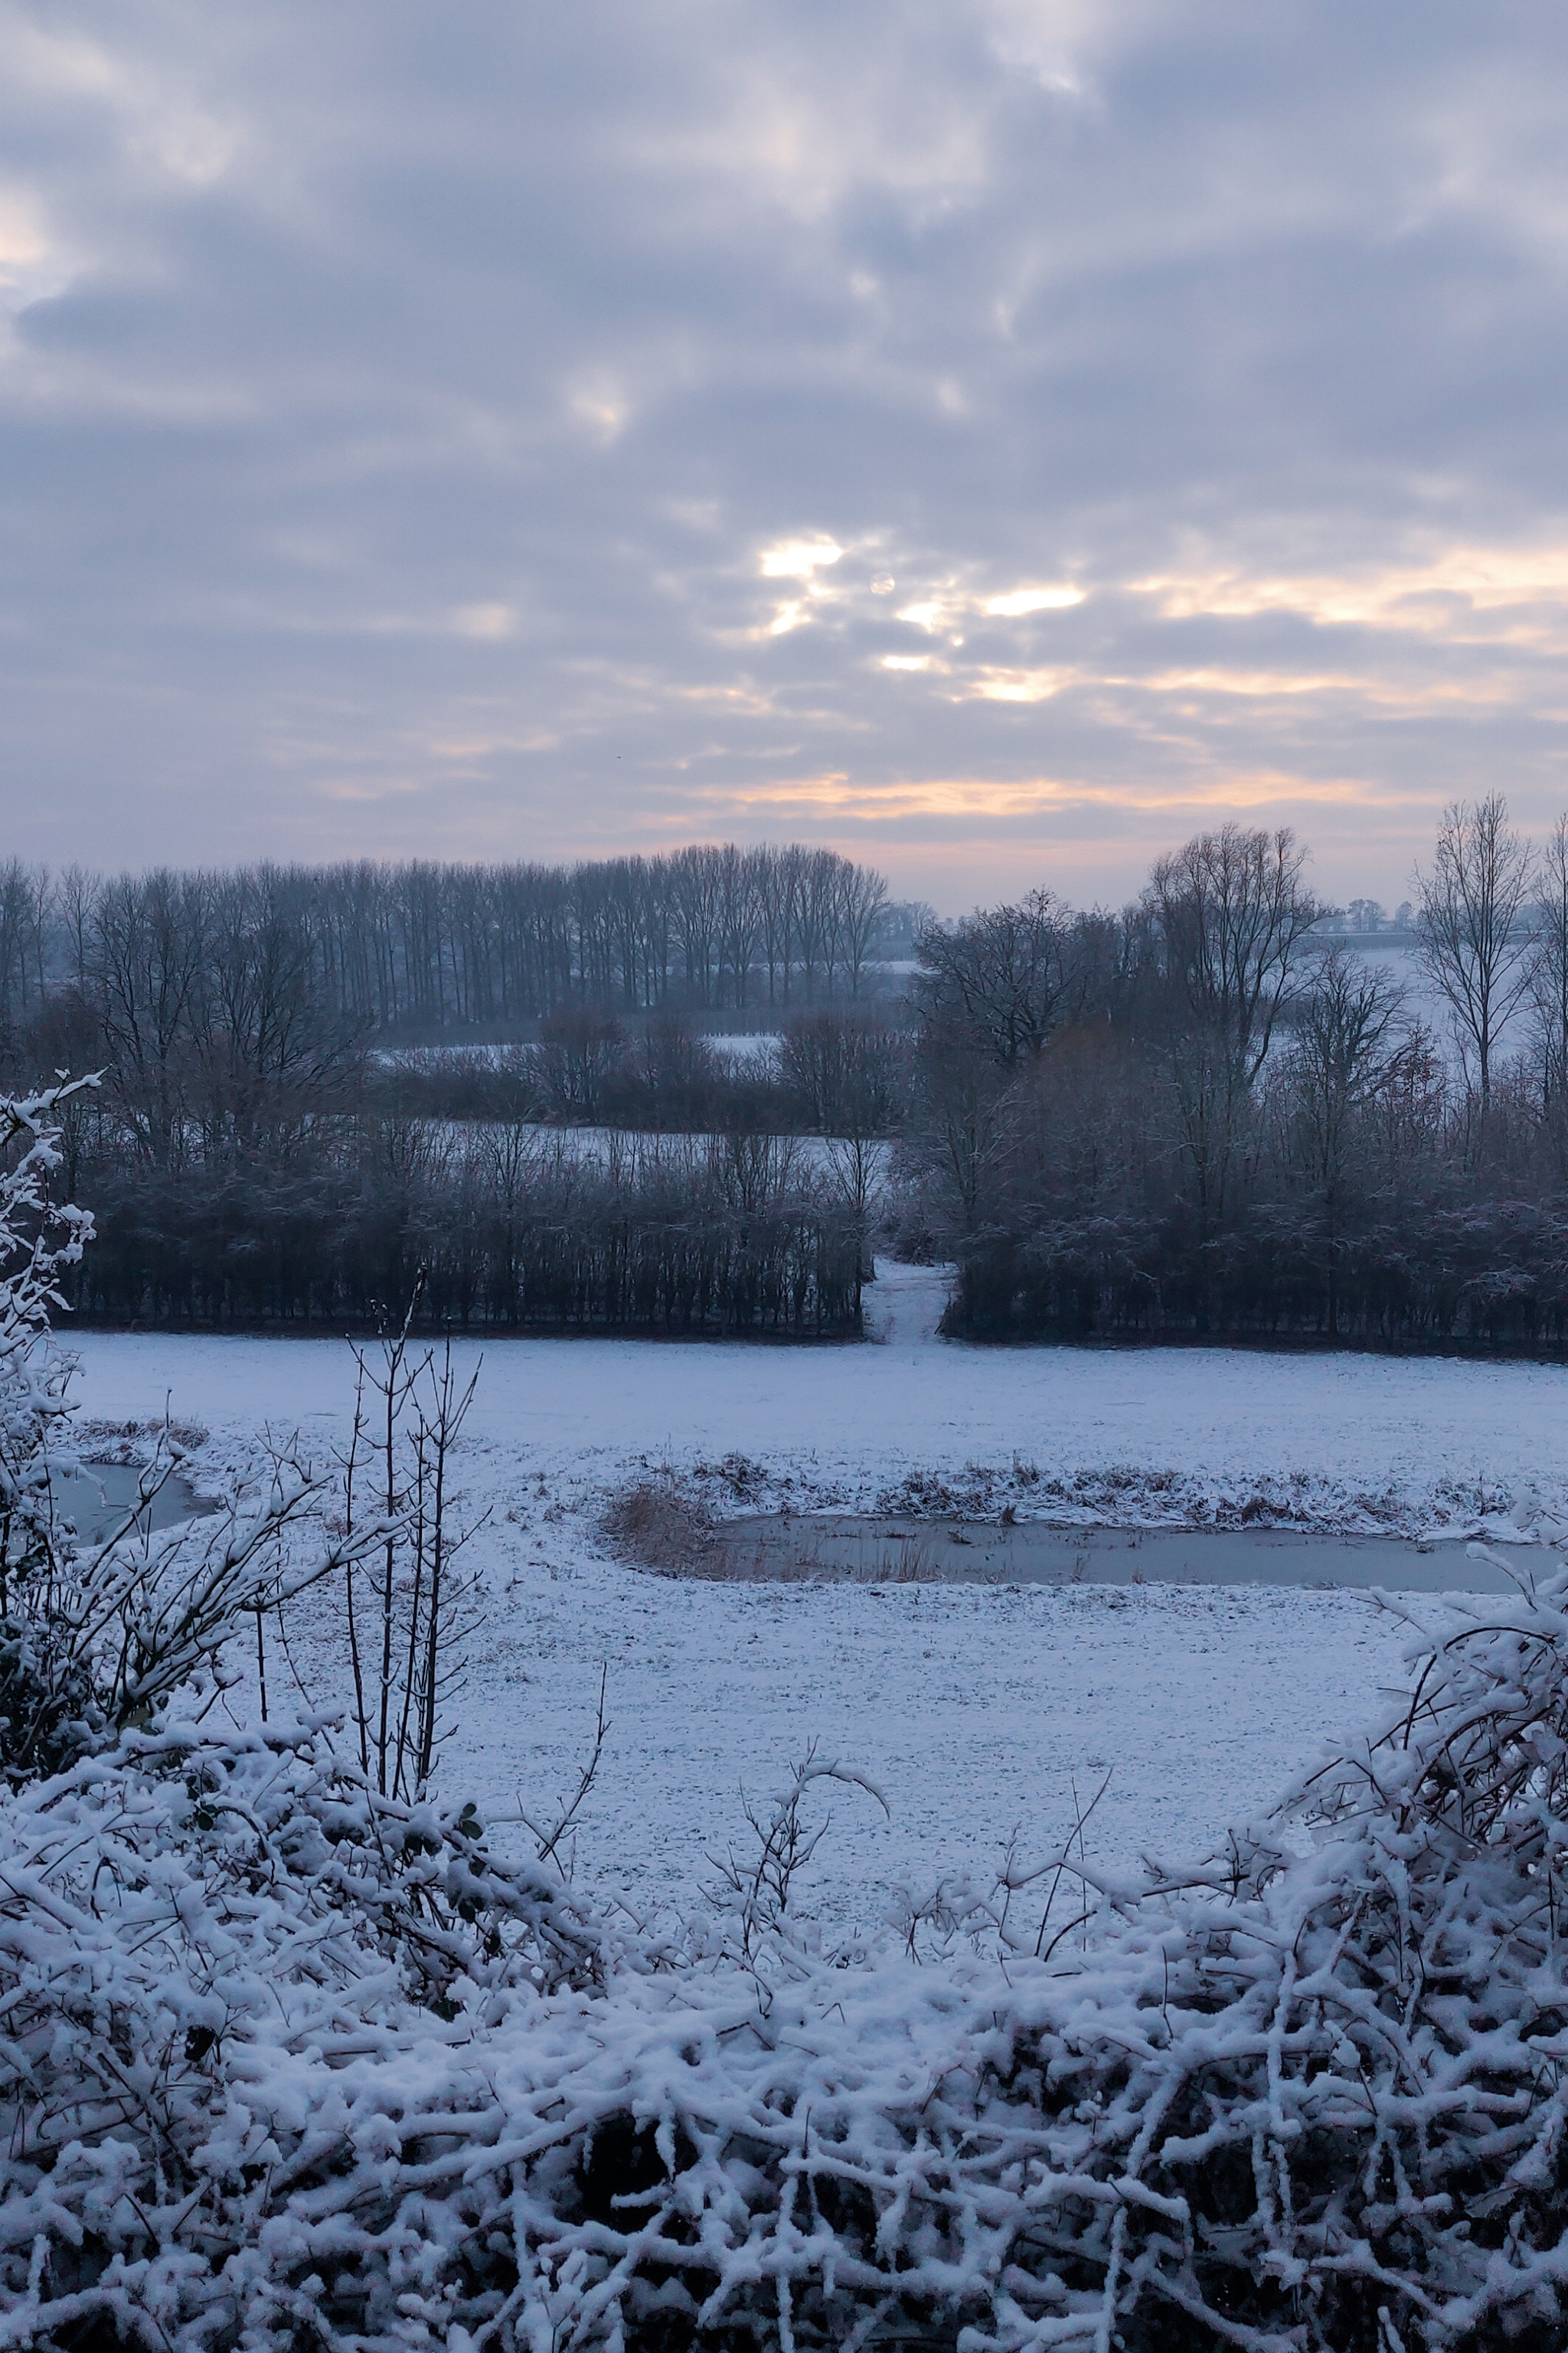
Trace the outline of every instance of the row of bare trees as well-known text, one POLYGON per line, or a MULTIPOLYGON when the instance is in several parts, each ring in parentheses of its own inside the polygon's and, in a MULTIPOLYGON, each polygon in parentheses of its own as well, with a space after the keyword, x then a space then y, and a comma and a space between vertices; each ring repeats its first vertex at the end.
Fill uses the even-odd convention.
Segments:
POLYGON ((65 1183, 96 1206, 102 1244, 72 1295, 77 1311, 103 1320, 217 1324, 375 1324, 424 1266, 427 1313, 480 1327, 842 1333, 855 1330, 888 1134, 909 1098, 911 1032, 868 1010, 796 1011, 758 1051, 725 1053, 684 1014, 669 1009, 630 1020, 586 1006, 560 1008, 524 1045, 375 1054, 345 1028, 323 1035, 298 1020, 299 976, 258 932, 253 961, 215 955, 188 986, 168 985, 168 960, 146 956, 132 973, 108 960, 96 1006, 70 985, 37 1005, 17 1046, 23 1067, 100 1070, 101 1084, 61 1109, 65 1183), (763 1182, 780 1139, 807 1132, 827 1139, 812 1166, 796 1157, 789 1182, 763 1182), (637 1154, 637 1135, 692 1139, 689 1149, 637 1154), (565 1130, 604 1130, 578 1145, 565 1130))
POLYGON ((1431 866, 1416 875, 1417 990, 1375 956, 1333 944, 1305 877, 1305 851, 1292 835, 1226 827, 1157 861, 1142 897, 1118 915, 1076 913, 1047 892, 928 933, 921 944, 918 1109, 904 1146, 906 1237, 956 1258, 962 1270, 953 1327, 995 1334, 1254 1330, 1427 1342, 1466 1337, 1524 1345, 1562 1344, 1568 1326, 1568 820, 1535 852, 1496 797, 1446 811, 1431 866))
POLYGON ((353 864, 318 869, 265 866, 232 872, 158 871, 104 878, 73 868, 56 878, 14 860, 0 869, 0 1035, 26 1018, 51 980, 68 983, 113 1023, 118 1045, 153 1059, 193 1015, 241 1050, 289 1063, 340 1031, 396 1035, 511 1031, 573 1003, 632 1013, 664 1006, 707 1011, 799 1006, 861 996, 874 958, 896 943, 897 923, 880 875, 826 849, 722 845, 558 868, 530 864, 353 864))

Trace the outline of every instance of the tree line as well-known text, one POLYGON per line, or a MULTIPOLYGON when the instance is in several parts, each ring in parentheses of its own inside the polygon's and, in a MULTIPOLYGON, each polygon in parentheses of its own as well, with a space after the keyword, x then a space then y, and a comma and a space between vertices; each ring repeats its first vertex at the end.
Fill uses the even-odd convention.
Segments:
MULTIPOLYGON (((102 1240, 72 1303, 99 1318, 220 1324, 374 1324, 425 1268, 429 1314, 479 1327, 854 1335, 875 1248, 951 1259, 959 1271, 949 1329, 983 1338, 1291 1336, 1373 1345, 1560 1349, 1568 1335, 1568 821, 1534 849, 1496 796, 1447 811, 1407 927, 1422 987, 1330 933, 1295 835, 1226 826, 1157 860, 1141 894, 1120 911, 1074 909, 1047 889, 948 924, 924 917, 903 991, 806 1004, 828 966, 775 966, 772 1044, 731 1056, 679 982, 652 1008, 585 984, 577 950, 571 989, 510 1045, 405 1045, 322 986, 319 928, 299 912, 319 878, 279 869, 85 881, 0 869, 0 954, 10 957, 0 1084, 64 1069, 104 1073, 64 1114, 65 1181, 98 1209, 102 1240), (566 1150, 563 1134, 605 1130, 602 1149, 566 1150), (735 1187, 747 1152, 768 1183, 735 1187), (778 1141, 805 1134, 830 1140, 811 1155, 778 1141)), ((865 875, 812 852, 763 852, 758 871, 865 875)), ((735 873, 743 854, 703 850, 662 862, 735 873)))
POLYGON ((100 1321, 201 1326, 377 1328, 418 1283, 423 1321, 473 1329, 635 1330, 816 1338, 856 1334, 877 1188, 873 1153, 907 1105, 914 1060, 910 1031, 850 1010, 795 1015, 763 1054, 726 1062, 681 1015, 657 1016, 634 1035, 611 1016, 567 1010, 550 1018, 536 1042, 481 1053, 374 1055, 353 1038, 305 1037, 293 1051, 286 1024, 251 1024, 244 1054, 229 1034, 188 1019, 158 1052, 138 1033, 115 1034, 79 999, 49 1001, 27 1044, 32 1066, 100 1071, 99 1085, 70 1097, 61 1111, 62 1184, 95 1206, 99 1247, 68 1282, 77 1314, 100 1321), (816 1155, 795 1148, 802 1134, 828 1138, 816 1155))
POLYGON ((1412 928, 1420 996, 1373 955, 1336 945, 1306 878, 1306 852, 1293 834, 1225 827, 1158 860, 1140 898, 1118 913, 1074 912, 1047 891, 924 934, 921 943, 916 1106, 905 1132, 902 1244, 954 1259, 960 1273, 949 1329, 985 1337, 1295 1335, 1387 1345, 1474 1345, 1559 1350, 1568 1337, 1568 819, 1537 849, 1512 827, 1501 795, 1446 810, 1432 860, 1416 876, 1412 928))
POLYGON ((804 1340, 850 1337, 859 1333, 865 1224, 849 1185, 784 1140, 765 1135, 607 1137, 602 1149, 578 1152, 570 1134, 521 1122, 449 1124, 357 1117, 315 1124, 290 1153, 238 1168, 196 1163, 174 1176, 103 1162, 88 1166, 99 1237, 92 1255, 64 1280, 72 1306, 91 1320, 193 1328, 373 1329, 394 1324, 416 1292, 419 1327, 804 1340))
POLYGON ((179 1022, 194 1004, 231 1018, 233 996, 271 991, 277 1018, 318 1026, 394 1037, 511 1033, 566 1006, 587 1004, 627 1014, 670 1007, 707 1012, 792 1008, 863 996, 872 963, 907 939, 909 912, 892 907, 881 875, 830 851, 803 847, 694 846, 663 856, 549 865, 361 861, 318 868, 263 865, 228 873, 166 870, 104 877, 72 867, 56 877, 15 859, 0 867, 0 1039, 30 1018, 52 981, 113 1008, 128 1021, 179 1022))
POLYGON ((426 1320, 470 1327, 841 1337, 858 1331, 874 1186, 869 1145, 900 1117, 908 1093, 911 1040, 881 998, 811 1010, 812 971, 793 970, 778 1041, 762 1054, 725 1057, 679 1003, 641 1012, 573 995, 546 1012, 527 1041, 475 1049, 384 1046, 384 1033, 321 995, 314 935, 291 894, 300 877, 265 870, 219 877, 155 873, 96 888, 62 970, 33 931, 25 992, 14 966, 11 1026, 0 1053, 19 1085, 57 1069, 101 1072, 97 1088, 69 1099, 61 1125, 65 1184, 95 1205, 100 1245, 70 1284, 77 1313, 117 1324, 374 1328, 416 1283, 426 1320), (687 1141, 658 1149, 569 1150, 563 1130, 596 1127, 687 1141), (848 1139, 815 1160, 774 1141, 805 1132, 848 1139))

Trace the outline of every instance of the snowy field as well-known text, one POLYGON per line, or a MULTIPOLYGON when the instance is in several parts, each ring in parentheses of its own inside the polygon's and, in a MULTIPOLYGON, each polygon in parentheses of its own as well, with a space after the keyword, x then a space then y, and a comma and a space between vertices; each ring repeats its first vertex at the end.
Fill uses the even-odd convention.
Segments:
MULTIPOLYGON (((1405 1636, 1363 1598, 1271 1589, 729 1586, 655 1577, 608 1558, 596 1529, 605 1499, 626 1481, 668 1464, 724 1508, 877 1508, 918 1492, 932 1505, 1144 1522, 1228 1517, 1262 1506, 1299 1523, 1527 1535, 1541 1512, 1567 1514, 1568 1377, 1554 1369, 1201 1350, 1105 1353, 981 1350, 934 1342, 941 1276, 894 1268, 876 1290, 879 1345, 815 1349, 596 1341, 502 1341, 488 1347, 462 1472, 469 1511, 491 1514, 473 1549, 488 1584, 487 1615, 442 1776, 445 1793, 498 1812, 543 1813, 568 1789, 591 1733, 602 1663, 607 1662, 611 1737, 576 1851, 580 1876, 651 1902, 692 1903, 710 1856, 743 1833, 740 1790, 769 1793, 812 1741, 877 1779, 891 1814, 846 1797, 818 1860, 814 1901, 836 1925, 875 1928, 897 1889, 962 1871, 986 1878, 1015 1831, 1025 1853, 1051 1848, 1110 1768, 1112 1778, 1086 1833, 1091 1858, 1129 1868, 1145 1852, 1188 1854, 1266 1805, 1328 1734, 1360 1725, 1400 1672, 1405 1636)), ((345 1434, 353 1362, 343 1342, 247 1340, 79 1335, 84 1412, 110 1422, 170 1411, 211 1430, 200 1459, 207 1478, 231 1474, 261 1429, 293 1430, 322 1460, 345 1434)), ((341 1701, 343 1669, 318 1613, 299 1658, 316 1701, 341 1701)))
MULTIPOLYGON (((558 1155, 574 1165, 631 1167, 684 1164, 689 1155, 726 1143, 726 1137, 700 1131, 650 1131, 585 1125, 564 1126, 540 1123, 519 1124, 542 1155, 558 1155)), ((832 1171, 838 1164, 842 1149, 834 1139, 810 1134, 769 1137, 781 1184, 788 1172, 804 1170, 832 1171)), ((865 1148, 877 1182, 884 1180, 893 1150, 890 1143, 876 1141, 865 1148)), ((453 1124, 447 1130, 457 1143, 488 1126, 487 1123, 453 1124)))
MULTIPOLYGON (((509 1040, 373 1049, 370 1060, 384 1067, 436 1068, 455 1062, 486 1065, 495 1069, 506 1069, 521 1052, 532 1050, 532 1041, 509 1040)), ((764 1061, 776 1055, 784 1041, 780 1031, 771 1029, 755 1031, 696 1031, 694 1036, 721 1061, 735 1063, 764 1061)))
MULTIPOLYGON (((715 1145, 723 1146, 729 1138, 707 1131, 645 1130, 596 1125, 563 1125, 542 1122, 429 1121, 426 1128, 458 1154, 481 1136, 521 1135, 542 1160, 570 1166, 650 1173, 661 1166, 680 1168, 715 1145)), ((837 1174, 845 1169, 851 1148, 837 1139, 813 1134, 768 1135, 774 1182, 782 1187, 808 1174, 837 1174)), ((864 1157, 875 1185, 887 1181, 893 1148, 889 1142, 878 1140, 864 1146, 864 1157)))
POLYGON ((708 1033, 701 1041, 718 1060, 733 1065, 764 1063, 776 1058, 784 1043, 782 1034, 773 1031, 708 1033))

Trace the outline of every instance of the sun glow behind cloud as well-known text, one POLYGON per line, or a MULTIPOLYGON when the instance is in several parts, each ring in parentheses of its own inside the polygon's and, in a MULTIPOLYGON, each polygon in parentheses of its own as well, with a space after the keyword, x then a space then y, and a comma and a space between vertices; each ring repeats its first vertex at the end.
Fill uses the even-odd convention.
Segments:
POLYGON ((788 541, 764 550, 761 558, 762 574, 765 578, 788 578, 814 581, 817 570, 834 566, 842 560, 845 550, 830 539, 788 541))
POLYGON ((1031 776, 1004 783, 990 778, 933 777, 867 785, 839 772, 736 787, 733 797, 746 809, 784 817, 811 810, 870 826, 910 818, 1003 824, 1076 811, 1128 811, 1141 816, 1194 815, 1200 823, 1222 810, 1275 808, 1298 797, 1323 807, 1358 806, 1365 797, 1357 779, 1322 779, 1305 788, 1289 774, 1262 772, 1226 780, 1224 786, 1134 789, 1077 777, 1031 776))
POLYGON ((1555 626, 1568 617, 1568 543, 1521 547, 1461 544, 1436 550, 1424 561, 1322 572, 1254 575, 1224 566, 1203 566, 1130 581, 1131 593, 1152 597, 1165 618, 1218 617, 1247 618, 1271 613, 1297 614, 1321 626, 1339 625, 1447 638, 1463 638, 1468 616, 1512 615, 1515 628, 1528 628, 1530 616, 1551 617, 1555 626))
POLYGON ((752 633, 781 638, 809 624, 814 619, 814 602, 832 593, 827 585, 818 580, 817 575, 840 564, 847 551, 829 538, 784 540, 763 550, 759 566, 763 578, 800 582, 804 593, 777 605, 763 631, 752 633))
POLYGON ((1053 670, 1009 670, 986 668, 976 672, 966 691, 979 699, 1002 702, 1034 703, 1049 700, 1060 691, 1068 675, 1053 670))
POLYGON ((1019 588, 986 598, 982 608, 989 617, 1023 617, 1040 612, 1069 609, 1084 602, 1085 591, 1072 586, 1019 588))
MULTIPOLYGON (((992 779, 907 772, 870 780, 838 772, 778 785, 734 783, 721 793, 740 817, 804 823, 813 813, 892 837, 907 824, 1013 828, 1026 818, 1093 824, 1097 814, 1200 822, 1223 810, 1363 810, 1379 824, 1407 804, 1369 775, 1323 776, 1306 750, 1318 712, 1339 732, 1359 713, 1403 724, 1498 713, 1527 691, 1519 659, 1568 641, 1568 566, 1556 547, 1457 547, 1417 561, 1329 572, 1308 565, 1293 575, 1198 559, 1163 574, 991 588, 950 565, 921 582, 926 565, 888 530, 856 535, 798 535, 769 544, 758 563, 763 576, 799 583, 800 593, 775 608, 766 634, 784 637, 815 621, 824 647, 815 669, 873 624, 943 640, 942 652, 882 649, 873 658, 889 692, 928 712, 992 709, 1007 727, 1036 729, 1049 709, 1051 732, 1075 739, 1121 737, 1176 769, 1162 779, 1007 774, 992 779), (1258 662, 1255 625, 1290 625, 1316 641, 1331 629, 1356 661, 1325 666, 1321 658, 1258 662), (1172 647, 1201 628, 1205 659, 1171 659, 1172 647), (1469 649, 1468 660, 1431 669, 1433 641, 1469 649), (1071 659, 1040 659, 1070 626, 1071 659), (1274 750, 1270 760, 1247 756, 1237 733, 1274 750), (1130 663, 1127 617, 1135 617, 1141 659, 1130 663), (889 617, 885 601, 897 580, 907 599, 889 617), (874 570, 876 551, 892 553, 897 571, 874 570), (1010 638, 1033 659, 997 659, 1010 638), (1297 765, 1280 768, 1278 751, 1298 745, 1297 765), (1194 749, 1203 743, 1206 773, 1194 774, 1194 749)), ((1010 745, 1008 768, 1028 760, 1023 739, 1010 745)))

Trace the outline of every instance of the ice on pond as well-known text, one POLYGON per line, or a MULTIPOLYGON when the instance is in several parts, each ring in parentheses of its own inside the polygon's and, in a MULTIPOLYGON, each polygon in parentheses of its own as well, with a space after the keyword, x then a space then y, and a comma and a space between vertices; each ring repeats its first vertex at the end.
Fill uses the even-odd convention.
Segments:
POLYGON ((187 1479, 175 1472, 167 1478, 147 1505, 135 1512, 142 1472, 138 1465, 86 1462, 71 1472, 57 1472, 50 1476, 51 1492, 58 1514, 74 1526, 80 1540, 89 1545, 101 1544, 131 1525, 133 1513, 139 1529, 161 1529, 190 1519, 214 1514, 220 1507, 214 1499, 198 1493, 187 1479))
MULTIPOLYGON (((1513 1579, 1489 1559, 1471 1558, 1463 1539, 1415 1542, 1404 1538, 1276 1528, 1129 1528, 1020 1520, 1015 1524, 816 1514, 759 1515, 728 1521, 719 1529, 722 1575, 756 1581, 813 1579, 872 1585, 891 1583, 1272 1585, 1417 1592, 1513 1590, 1513 1579)), ((1518 1548, 1519 1576, 1551 1569, 1553 1559, 1531 1546, 1518 1548)))

